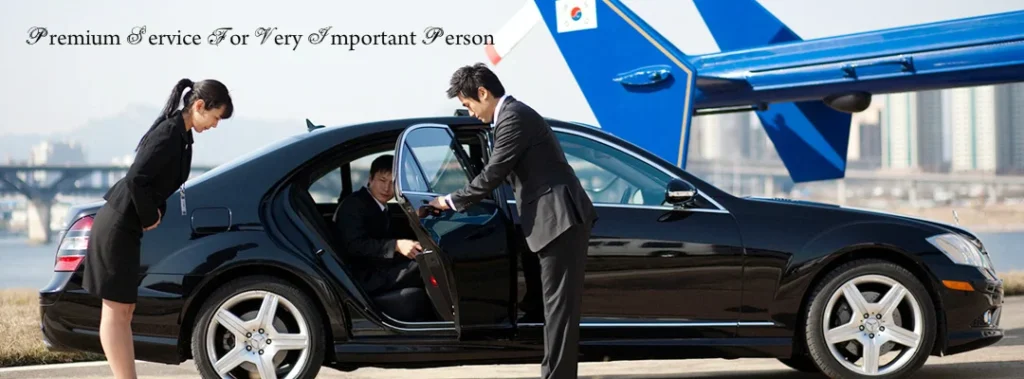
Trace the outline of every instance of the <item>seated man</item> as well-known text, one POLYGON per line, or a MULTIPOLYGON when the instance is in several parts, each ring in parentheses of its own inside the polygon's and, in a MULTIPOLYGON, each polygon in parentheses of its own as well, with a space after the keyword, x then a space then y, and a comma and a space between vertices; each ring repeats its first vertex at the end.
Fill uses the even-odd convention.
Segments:
POLYGON ((394 196, 394 185, 392 171, 393 156, 385 155, 376 159, 371 163, 369 179, 367 185, 344 199, 339 206, 335 223, 343 248, 345 261, 349 266, 354 278, 372 298, 388 292, 413 287, 422 287, 423 283, 415 257, 422 249, 418 241, 406 239, 395 239, 386 203, 394 196))

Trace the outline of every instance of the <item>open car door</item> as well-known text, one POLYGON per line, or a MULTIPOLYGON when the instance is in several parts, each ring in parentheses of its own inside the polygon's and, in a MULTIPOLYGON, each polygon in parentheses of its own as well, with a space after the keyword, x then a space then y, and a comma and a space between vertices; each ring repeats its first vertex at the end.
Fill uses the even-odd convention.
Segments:
POLYGON ((423 250, 417 258, 428 294, 441 316, 454 322, 460 339, 494 338, 513 332, 515 315, 514 258, 508 246, 509 227, 507 219, 496 202, 487 199, 459 211, 441 211, 427 205, 434 197, 446 195, 463 187, 471 180, 467 155, 458 144, 454 134, 445 124, 416 124, 403 131, 396 147, 394 170, 396 199, 408 216, 423 250))

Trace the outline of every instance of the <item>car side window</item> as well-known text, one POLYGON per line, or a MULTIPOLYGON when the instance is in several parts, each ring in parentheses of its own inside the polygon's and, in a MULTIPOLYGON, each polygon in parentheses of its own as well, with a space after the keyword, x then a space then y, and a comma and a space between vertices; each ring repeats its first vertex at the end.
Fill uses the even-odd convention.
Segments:
POLYGON ((342 190, 341 172, 341 168, 335 168, 315 180, 308 189, 308 191, 315 203, 320 204, 336 203, 342 190))
POLYGON ((665 189, 671 177, 660 170, 626 153, 600 142, 584 137, 567 133, 555 132, 565 153, 567 159, 579 178, 584 188, 594 203, 644 205, 663 205, 665 189))
MULTIPOLYGON (((321 176, 314 181, 309 188, 309 193, 317 204, 322 204, 337 203, 339 197, 343 191, 342 174, 341 168, 335 168, 321 176)), ((349 162, 350 168, 350 174, 351 192, 357 191, 363 187, 368 183, 371 163, 377 158, 383 155, 393 155, 393 151, 388 150, 369 154, 349 162)), ((395 202, 394 198, 388 202, 395 202)))
MULTIPOLYGON (((393 151, 383 151, 371 154, 357 159, 350 162, 350 182, 352 185, 352 192, 358 191, 362 187, 366 186, 369 181, 369 177, 370 167, 373 161, 379 157, 385 155, 393 155, 393 151)), ((388 202, 395 202, 395 200, 393 199, 388 202)))
MULTIPOLYGON (((403 154, 401 158, 402 172, 400 180, 403 190, 443 194, 450 193, 462 188, 469 182, 468 172, 458 160, 452 145, 452 139, 445 129, 438 128, 422 128, 412 132, 405 141, 407 154, 403 154)), ((465 149, 469 147, 459 146, 465 149)))

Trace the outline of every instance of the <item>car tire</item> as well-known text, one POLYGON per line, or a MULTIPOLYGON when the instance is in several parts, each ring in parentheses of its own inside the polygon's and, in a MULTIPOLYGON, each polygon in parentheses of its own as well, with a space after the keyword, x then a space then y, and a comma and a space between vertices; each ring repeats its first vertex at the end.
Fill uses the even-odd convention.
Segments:
POLYGON ((931 296, 922 283, 906 269, 888 261, 873 259, 864 259, 846 263, 827 274, 812 292, 805 320, 804 333, 809 354, 821 371, 830 378, 898 378, 905 377, 916 371, 925 363, 933 347, 936 333, 936 316, 931 296), (886 353, 898 350, 898 354, 887 362, 886 353), (828 336, 831 343, 826 342, 826 325, 829 330, 828 336), (847 294, 855 301, 852 307, 847 294), (878 349, 864 349, 865 345, 878 349))
POLYGON ((202 377, 268 377, 259 373, 264 370, 273 369, 278 374, 273 377, 314 378, 320 371, 325 352, 325 336, 321 315, 309 296, 286 281, 269 276, 253 276, 237 279, 222 285, 203 304, 192 334, 192 351, 194 362, 202 377), (266 310, 273 310, 273 317, 265 317, 266 310), (218 369, 218 363, 227 367, 227 371, 218 369), (296 369, 297 375, 291 376, 296 369))
POLYGON ((790 358, 777 358, 780 362, 793 369, 801 372, 812 373, 820 373, 821 371, 815 362, 810 356, 804 355, 798 355, 790 358))

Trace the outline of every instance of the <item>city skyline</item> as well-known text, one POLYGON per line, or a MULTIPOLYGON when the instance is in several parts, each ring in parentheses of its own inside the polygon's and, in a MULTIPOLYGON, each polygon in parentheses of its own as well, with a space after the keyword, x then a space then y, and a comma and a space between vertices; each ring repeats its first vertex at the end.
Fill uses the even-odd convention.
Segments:
MULTIPOLYGON (((852 116, 848 149, 848 168, 859 168, 930 173, 991 173, 1001 175, 1024 175, 1024 83, 875 95, 869 108, 852 116)), ((690 143, 690 159, 720 160, 728 162, 738 159, 770 161, 782 164, 770 140, 752 112, 698 116, 693 121, 690 143)))

